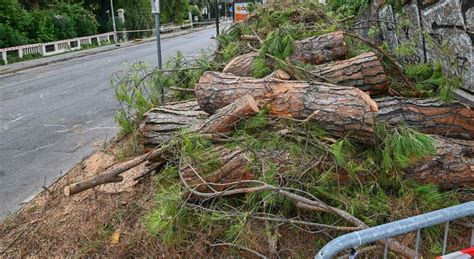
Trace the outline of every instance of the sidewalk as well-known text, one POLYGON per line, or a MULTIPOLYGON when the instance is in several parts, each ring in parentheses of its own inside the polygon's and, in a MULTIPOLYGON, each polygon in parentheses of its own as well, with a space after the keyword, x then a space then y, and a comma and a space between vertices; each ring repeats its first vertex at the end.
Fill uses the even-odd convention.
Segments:
MULTIPOLYGON (((0 75, 12 73, 36 67, 48 65, 54 63, 68 60, 94 54, 101 53, 120 48, 124 48, 156 40, 156 37, 147 38, 133 41, 123 42, 119 47, 114 44, 83 50, 68 52, 52 56, 39 58, 37 59, 20 62, 7 65, 0 66, 0 75)), ((209 25, 202 27, 175 32, 163 34, 161 34, 161 39, 176 37, 210 28, 214 27, 214 25, 209 25)))

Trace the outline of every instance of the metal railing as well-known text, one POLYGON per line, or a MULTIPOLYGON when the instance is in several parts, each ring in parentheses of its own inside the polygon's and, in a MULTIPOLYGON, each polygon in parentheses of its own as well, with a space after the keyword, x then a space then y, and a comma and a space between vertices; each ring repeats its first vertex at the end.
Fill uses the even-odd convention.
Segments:
MULTIPOLYGON (((8 56, 11 55, 15 56, 21 59, 26 55, 30 55, 49 56, 71 51, 82 49, 84 45, 90 45, 94 44, 98 46, 105 43, 109 44, 114 41, 113 32, 109 32, 101 34, 75 38, 57 41, 25 45, 5 48, 0 48, 0 58, 4 64, 8 64, 8 56)), ((212 23, 206 22, 195 22, 193 23, 187 23, 179 25, 170 24, 166 24, 160 27, 160 32, 167 33, 191 28, 199 26, 204 26, 212 23)), ((140 30, 118 31, 117 33, 121 36, 120 39, 127 40, 127 33, 144 32, 155 32, 155 29, 147 29, 145 30, 140 30)))
MULTIPOLYGON (((354 232, 343 235, 327 243, 315 256, 316 259, 329 258, 333 258, 339 253, 347 249, 354 249, 362 245, 382 240, 387 241, 388 238, 416 231, 415 252, 415 258, 418 258, 421 235, 421 229, 435 225, 445 223, 445 228, 444 232, 442 254, 446 254, 447 241, 449 228, 449 222, 461 218, 474 215, 474 201, 466 203, 415 216, 401 220, 354 232)), ((388 242, 385 242, 384 253, 384 259, 388 256, 388 242)), ((472 231, 470 245, 474 246, 474 225, 472 225, 472 231)))

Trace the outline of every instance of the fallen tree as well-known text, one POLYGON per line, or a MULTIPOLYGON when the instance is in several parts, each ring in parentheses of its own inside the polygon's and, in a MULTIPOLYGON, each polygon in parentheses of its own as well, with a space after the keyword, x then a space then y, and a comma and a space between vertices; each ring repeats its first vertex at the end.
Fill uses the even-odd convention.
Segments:
MULTIPOLYGON (((295 63, 301 62, 311 64, 321 64, 325 62, 342 59, 346 57, 347 53, 347 49, 342 32, 339 31, 323 35, 312 37, 299 41, 295 41, 295 48, 292 55, 289 58, 290 62, 295 63)), ((260 53, 255 51, 237 56, 228 63, 223 70, 224 73, 231 73, 240 76, 252 76, 255 62, 260 53)))
POLYGON ((423 99, 415 99, 399 97, 384 97, 373 100, 377 102, 379 110, 375 115, 376 120, 384 122, 393 125, 405 124, 409 126, 417 129, 425 133, 451 137, 457 137, 469 139, 474 138, 474 111, 470 108, 458 102, 454 102, 446 103, 433 98, 423 99))
POLYGON ((377 107, 367 94, 356 88, 338 86, 324 83, 296 81, 286 81, 275 79, 257 79, 245 77, 238 77, 231 74, 208 72, 201 77, 195 88, 195 93, 200 107, 208 113, 212 113, 236 100, 240 96, 248 94, 252 96, 263 105, 268 105, 272 115, 281 116, 304 120, 309 118, 331 134, 339 137, 348 136, 364 143, 374 143, 373 111, 377 111, 377 107))
POLYGON ((339 85, 350 86, 356 87, 367 92, 371 95, 378 95, 387 92, 387 78, 383 68, 377 56, 374 52, 368 52, 352 58, 331 63, 319 65, 314 68, 312 72, 320 75, 328 79, 332 82, 339 85))

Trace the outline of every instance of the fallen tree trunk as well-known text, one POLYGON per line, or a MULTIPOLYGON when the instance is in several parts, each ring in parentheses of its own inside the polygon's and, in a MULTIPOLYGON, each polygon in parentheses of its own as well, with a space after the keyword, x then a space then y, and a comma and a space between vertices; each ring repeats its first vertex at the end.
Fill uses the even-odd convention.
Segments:
POLYGON ((347 136, 364 143, 374 143, 374 132, 373 111, 377 111, 377 106, 368 95, 356 88, 350 87, 344 87, 323 83, 296 81, 286 81, 275 79, 257 79, 245 77, 238 77, 231 74, 206 72, 195 87, 196 97, 201 108, 206 112, 213 113, 220 108, 230 104, 241 96, 248 94, 252 96, 258 101, 270 105, 270 114, 304 120, 311 116, 310 121, 314 121, 320 127, 326 130, 330 134, 341 137, 347 136))
MULTIPOLYGON (((234 127, 237 122, 246 117, 254 115, 259 111, 255 101, 251 96, 246 95, 234 101, 236 102, 222 109, 221 109, 194 128, 195 131, 203 134, 210 133, 219 133, 221 130, 226 131, 230 128, 234 127)), ((126 171, 146 161, 155 159, 161 157, 173 147, 175 143, 171 142, 159 148, 151 151, 126 162, 119 164, 113 168, 91 178, 69 185, 64 188, 64 195, 69 196, 103 184, 109 183, 120 182, 123 178, 119 175, 126 171)))
MULTIPOLYGON (((290 61, 294 63, 300 62, 312 64, 319 64, 330 61, 342 59, 347 55, 347 48, 345 44, 342 32, 336 32, 318 36, 312 37, 295 42, 294 54, 289 57, 290 61)), ((224 73, 231 73, 238 76, 251 76, 253 72, 254 63, 259 53, 255 51, 237 56, 228 63, 223 70, 224 73)))
POLYGON ((224 68, 223 71, 225 73, 231 73, 235 75, 244 76, 252 76, 253 72, 254 62, 258 55, 258 52, 252 52, 248 53, 237 56, 229 62, 227 64, 224 68))
POLYGON ((356 87, 367 92, 371 95, 375 95, 387 92, 387 78, 383 68, 377 56, 374 52, 368 52, 349 59, 316 66, 312 71, 313 73, 318 74, 338 85, 351 86, 356 87))
POLYGON ((188 128, 201 122, 210 115, 201 110, 196 100, 192 100, 190 101, 186 101, 169 103, 165 105, 159 106, 151 110, 144 114, 144 118, 140 126, 140 130, 144 137, 144 143, 145 147, 156 146, 161 144, 167 141, 179 132, 181 129, 188 128))
POLYGON ((405 176, 415 179, 417 182, 426 183, 434 183, 443 189, 447 189, 461 187, 474 187, 474 141, 454 140, 437 136, 433 136, 436 142, 436 155, 424 159, 416 162, 404 171, 405 176))
POLYGON ((326 62, 345 58, 347 54, 347 47, 344 41, 344 35, 342 31, 338 31, 336 32, 330 33, 319 36, 310 37, 299 41, 295 41, 295 49, 293 53, 290 57, 290 61, 294 63, 297 62, 301 62, 311 64, 321 64, 326 62))
POLYGON ((411 99, 399 97, 385 97, 376 99, 379 110, 375 115, 376 121, 384 122, 393 125, 405 124, 409 126, 417 129, 425 133, 434 134, 451 137, 457 137, 469 139, 474 139, 474 111, 458 102, 447 103, 434 99, 411 99))

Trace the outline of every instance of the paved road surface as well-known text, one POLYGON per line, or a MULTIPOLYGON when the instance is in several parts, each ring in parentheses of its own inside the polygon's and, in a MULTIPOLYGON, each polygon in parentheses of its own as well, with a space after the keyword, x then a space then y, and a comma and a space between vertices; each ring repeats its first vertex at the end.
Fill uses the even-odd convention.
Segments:
MULTIPOLYGON (((134 62, 142 60, 156 66, 156 46, 154 41, 124 48, 22 71, 15 74, 0 76, 0 221, 26 201, 42 190, 41 186, 50 184, 97 148, 106 139, 111 139, 119 130, 114 123, 113 117, 117 104, 113 97, 114 93, 109 84, 112 73, 124 68, 123 61, 134 62)), ((172 56, 179 50, 187 56, 197 55, 204 49, 211 50, 216 44, 210 38, 215 31, 213 27, 202 31, 163 40, 162 47, 164 60, 172 56)))

